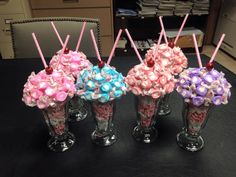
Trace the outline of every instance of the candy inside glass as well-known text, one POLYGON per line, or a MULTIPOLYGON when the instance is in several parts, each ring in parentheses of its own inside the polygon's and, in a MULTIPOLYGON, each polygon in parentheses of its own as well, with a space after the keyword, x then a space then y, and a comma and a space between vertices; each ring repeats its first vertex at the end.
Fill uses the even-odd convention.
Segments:
POLYGON ((117 139, 115 133, 113 122, 114 115, 115 111, 115 101, 110 101, 103 103, 102 103, 98 101, 92 101, 92 111, 96 126, 95 130, 94 131, 91 136, 93 143, 100 146, 109 146, 115 143, 117 139))
POLYGON ((48 124, 49 133, 51 137, 48 142, 48 145, 49 149, 55 152, 63 152, 67 150, 72 147, 75 142, 75 138, 73 134, 69 132, 67 123, 68 115, 68 106, 67 101, 63 101, 65 102, 60 102, 56 103, 52 108, 51 106, 42 110, 47 126, 48 124))
POLYGON ((210 115, 211 111, 213 107, 212 105, 207 106, 203 105, 199 106, 196 106, 190 103, 184 103, 183 110, 183 118, 184 126, 181 132, 177 134, 177 142, 180 147, 188 151, 194 152, 197 151, 201 150, 204 146, 204 141, 201 135, 200 136, 201 131, 205 126, 210 115))
POLYGON ((136 111, 137 115, 137 124, 133 130, 133 132, 132 134, 135 140, 141 142, 146 143, 150 143, 154 141, 157 137, 157 134, 158 136, 157 130, 154 125, 155 125, 156 121, 156 116, 159 106, 160 98, 156 99, 154 99, 150 96, 137 96, 135 102, 136 111))

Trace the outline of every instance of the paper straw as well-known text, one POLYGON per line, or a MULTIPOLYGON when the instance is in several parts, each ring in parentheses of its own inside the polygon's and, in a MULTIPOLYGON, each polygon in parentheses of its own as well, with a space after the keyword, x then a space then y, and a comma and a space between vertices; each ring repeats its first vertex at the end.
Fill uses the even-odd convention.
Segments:
POLYGON ((114 44, 108 59, 107 64, 109 65, 113 56, 115 49, 119 40, 122 33, 122 29, 120 29, 117 36, 114 44))
POLYGON ((222 34, 222 35, 219 42, 218 43, 216 48, 209 62, 211 63, 211 61, 212 63, 215 58, 220 46, 221 46, 222 43, 224 39, 225 35, 226 34, 222 34))
POLYGON ((125 31, 134 49, 137 56, 141 63, 143 63, 143 62, 142 58, 137 49, 131 36, 128 30, 129 29, 125 29, 125 31))
POLYGON ((64 53, 66 47, 68 43, 70 36, 71 35, 67 35, 66 38, 65 43, 64 41, 63 47, 60 52, 59 59, 57 60, 61 60, 61 58, 64 53))
POLYGON ((46 68, 49 66, 46 64, 46 62, 42 52, 36 37, 34 32, 33 34, 32 32, 32 36, 38 51, 41 59, 43 63, 45 69, 46 68))
POLYGON ((160 45, 163 34, 163 30, 161 30, 160 34, 157 45, 160 45))
POLYGON ((182 31, 187 19, 189 15, 190 14, 186 14, 181 26, 175 39, 174 44, 175 46, 177 42, 182 31))
POLYGON ((101 61, 103 61, 101 59, 97 45, 94 34, 92 29, 91 28, 90 32, 94 46, 98 60, 101 61))
POLYGON ((84 20, 82 27, 79 38, 78 37, 78 41, 76 46, 76 50, 74 50, 78 52, 80 45, 82 37, 84 33, 85 27, 87 22, 85 21, 84 20))
POLYGON ((162 16, 160 16, 159 19, 161 25, 161 29, 162 28, 165 41, 166 44, 168 44, 168 42, 166 34, 163 23, 162 18, 162 16))
POLYGON ((63 46, 63 42, 55 26, 53 22, 51 20, 51 24, 53 28, 55 33, 56 33, 57 36, 59 41, 60 41, 61 45, 62 46, 63 46))
POLYGON ((202 63, 200 55, 198 48, 198 47, 195 34, 194 33, 192 34, 193 38, 194 44, 197 57, 198 61, 199 67, 202 68, 202 63))

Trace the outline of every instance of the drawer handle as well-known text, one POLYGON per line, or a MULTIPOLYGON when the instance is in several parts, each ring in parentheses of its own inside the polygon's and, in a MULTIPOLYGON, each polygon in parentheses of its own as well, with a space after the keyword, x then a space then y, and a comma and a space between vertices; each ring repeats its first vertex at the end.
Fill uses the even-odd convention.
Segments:
POLYGON ((65 3, 78 3, 80 1, 78 0, 62 0, 64 4, 65 3))
POLYGON ((11 30, 7 28, 6 29, 2 29, 3 32, 11 32, 11 30))

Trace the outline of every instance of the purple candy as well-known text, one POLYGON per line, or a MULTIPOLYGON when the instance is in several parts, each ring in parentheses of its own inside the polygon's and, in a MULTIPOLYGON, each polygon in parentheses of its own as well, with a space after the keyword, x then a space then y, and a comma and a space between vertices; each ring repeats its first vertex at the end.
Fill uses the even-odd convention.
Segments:
POLYGON ((215 78, 221 77, 220 76, 221 74, 216 70, 214 69, 213 68, 210 72, 211 75, 215 78))
POLYGON ((191 70, 189 70, 189 73, 190 77, 195 75, 199 75, 200 69, 198 68, 191 68, 191 70))
POLYGON ((204 98, 199 96, 195 96, 197 97, 192 98, 192 101, 193 105, 198 106, 202 105, 204 102, 204 98))
POLYGON ((183 78, 180 78, 179 81, 180 85, 184 88, 187 88, 189 86, 190 82, 187 80, 183 78))
POLYGON ((182 97, 186 98, 190 98, 192 94, 190 91, 186 90, 182 90, 180 94, 182 95, 182 97))
POLYGON ((206 87, 199 85, 198 87, 197 85, 196 92, 197 94, 201 96, 205 96, 208 90, 206 87))
POLYGON ((222 103, 222 99, 221 96, 215 96, 214 98, 213 96, 212 102, 216 105, 220 105, 222 103))
POLYGON ((195 85, 199 85, 201 83, 202 79, 201 78, 197 76, 194 76, 190 79, 192 79, 192 83, 197 84, 195 85))
POLYGON ((215 80, 210 74, 206 74, 203 79, 205 80, 203 81, 207 84, 210 84, 211 83, 215 80))
POLYGON ((223 87, 219 86, 220 87, 216 87, 218 88, 214 90, 215 93, 219 95, 223 95, 224 91, 223 87))

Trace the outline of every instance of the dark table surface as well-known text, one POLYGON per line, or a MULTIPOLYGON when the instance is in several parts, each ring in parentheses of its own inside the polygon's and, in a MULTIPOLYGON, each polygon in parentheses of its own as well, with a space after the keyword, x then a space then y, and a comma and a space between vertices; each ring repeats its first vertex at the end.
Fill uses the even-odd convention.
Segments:
MULTIPOLYGON (((91 142, 90 135, 94 128, 94 123, 92 118, 90 117, 80 122, 69 124, 71 132, 76 136, 76 143, 71 149, 63 153, 55 153, 50 151, 46 145, 49 135, 40 110, 28 107, 21 101, 23 86, 32 70, 37 72, 44 67, 39 59, 19 59, 15 60, 0 60, 0 130, 0 177, 96 177, 200 177, 236 177, 236 83, 236 76, 229 71, 218 64, 215 65, 215 68, 225 73, 225 76, 232 85, 232 94, 229 104, 216 107, 202 133, 205 143, 205 147, 200 151, 196 153, 187 152, 176 145, 176 134, 181 130, 182 124, 181 112, 182 108, 182 101, 180 96, 175 92, 171 94, 170 101, 172 112, 169 116, 162 118, 157 126, 159 134, 158 140, 151 144, 142 144, 137 142, 132 138, 131 133, 136 121, 135 113, 133 103, 133 96, 131 92, 117 101, 117 108, 114 122, 117 132, 118 140, 115 144, 109 147, 98 147, 91 142)), ((117 68, 125 76, 130 68, 139 62, 136 57, 114 57, 111 64, 117 68)), ((195 56, 188 55, 190 66, 197 66, 197 60, 195 56)), ((207 62, 208 58, 203 55, 203 63, 207 62)))

